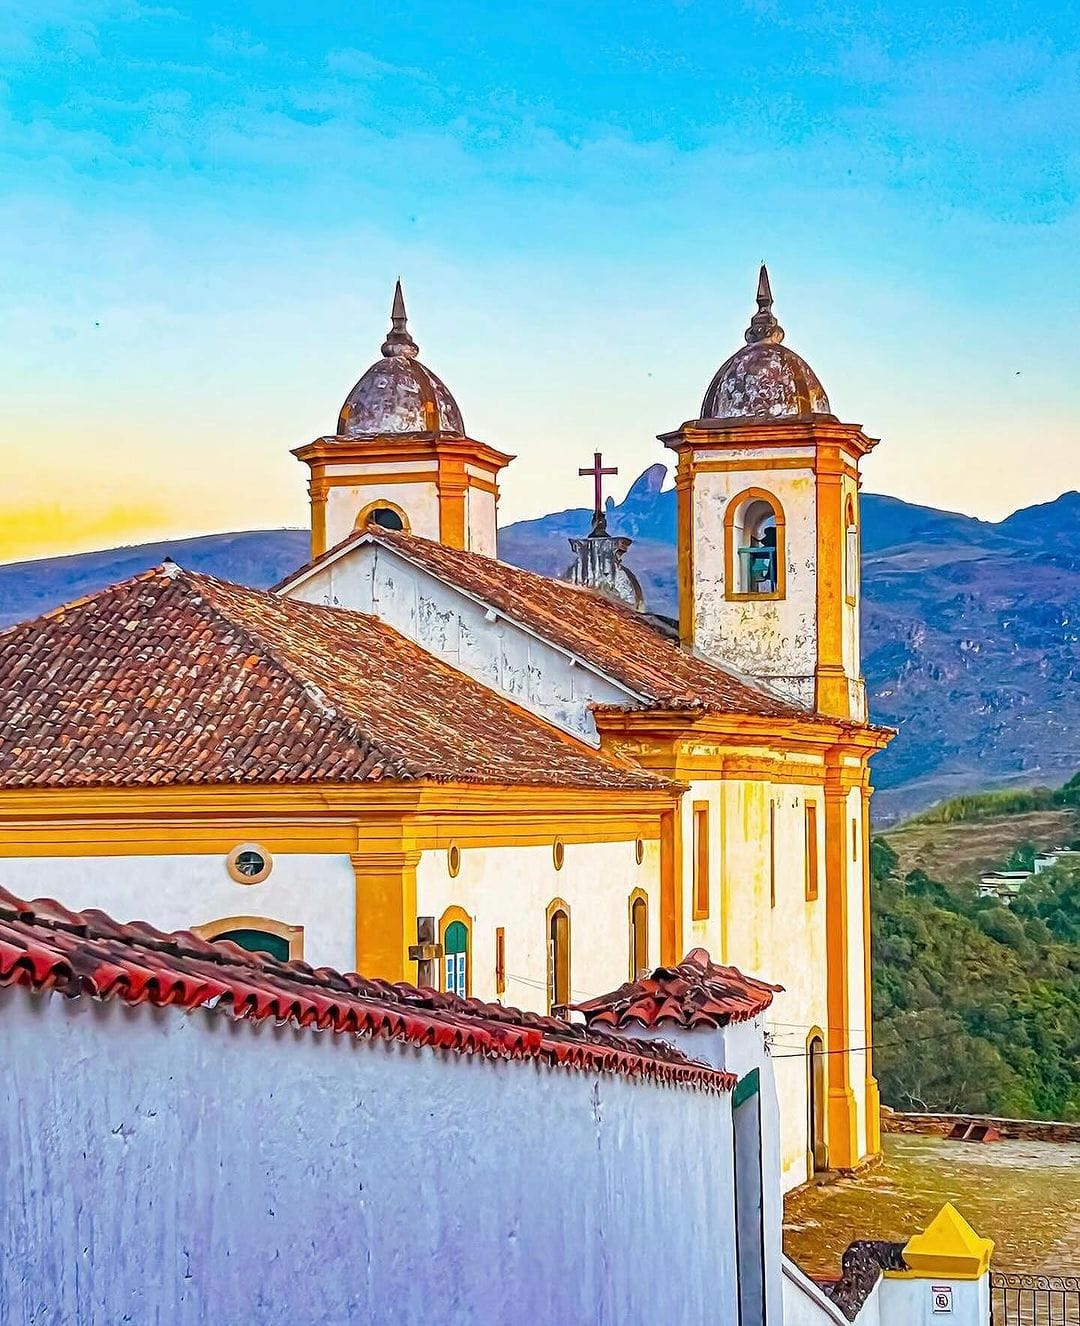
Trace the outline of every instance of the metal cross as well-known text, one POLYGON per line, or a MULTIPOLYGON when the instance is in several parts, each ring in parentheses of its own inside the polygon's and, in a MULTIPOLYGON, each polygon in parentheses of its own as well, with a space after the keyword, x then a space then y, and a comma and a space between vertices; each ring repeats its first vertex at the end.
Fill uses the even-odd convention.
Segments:
POLYGON ((602 453, 595 452, 593 466, 588 468, 579 468, 579 477, 594 476, 594 517, 600 517, 603 513, 602 477, 617 475, 619 471, 617 467, 604 468, 602 462, 602 453))

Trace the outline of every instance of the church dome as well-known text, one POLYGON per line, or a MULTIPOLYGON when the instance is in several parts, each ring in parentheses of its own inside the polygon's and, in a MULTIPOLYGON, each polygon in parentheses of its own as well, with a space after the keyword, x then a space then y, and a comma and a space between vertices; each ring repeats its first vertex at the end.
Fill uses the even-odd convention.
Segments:
POLYGON ((764 265, 760 269, 757 297, 758 310, 745 333, 746 344, 720 367, 709 386, 702 405, 701 417, 707 419, 731 419, 764 420, 814 415, 831 416, 828 398, 817 376, 802 357, 782 344, 785 333, 772 312, 773 300, 767 271, 764 265))
POLYGON ((350 392, 339 414, 337 436, 351 438, 371 437, 388 434, 445 433, 464 436, 464 425, 459 407, 445 384, 417 358, 419 349, 407 329, 404 301, 400 281, 396 285, 392 310, 392 326, 381 348, 382 357, 365 372, 350 392))

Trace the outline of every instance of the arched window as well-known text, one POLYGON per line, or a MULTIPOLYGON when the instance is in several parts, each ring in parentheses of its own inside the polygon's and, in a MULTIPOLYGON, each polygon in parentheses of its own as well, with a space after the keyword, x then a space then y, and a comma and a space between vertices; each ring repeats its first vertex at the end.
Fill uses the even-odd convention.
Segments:
POLYGON ((749 489, 729 501, 725 516, 725 591, 728 598, 783 598, 785 591, 785 522, 782 508, 775 497, 761 489, 749 489))
POLYGON ((466 998, 471 992, 471 921, 464 909, 455 906, 447 909, 440 921, 440 935, 443 952, 442 972, 443 976, 442 989, 447 992, 466 998))
POLYGON ((378 499, 364 507, 357 516, 354 527, 359 530, 370 524, 387 529, 409 532, 409 523, 405 512, 396 504, 385 499, 378 499))
POLYGON ((191 928, 193 933, 204 939, 214 941, 228 940, 249 951, 264 953, 284 961, 301 959, 303 955, 303 927, 286 924, 272 919, 247 915, 224 918, 191 928))
POLYGON ((854 500, 849 495, 845 509, 845 593, 848 604, 854 606, 857 601, 859 582, 859 539, 854 500))
POLYGON ((568 905, 561 899, 555 899, 548 907, 546 915, 548 950, 548 1001, 549 1011, 564 1011, 571 999, 570 970, 570 918, 568 905))
POLYGON ((810 1174, 828 1169, 828 1159, 825 1137, 825 1115, 826 1095, 825 1056, 822 1032, 813 1028, 807 1040, 808 1144, 808 1157, 810 1174))
POLYGON ((630 928, 629 945, 630 967, 630 979, 635 980, 649 968, 648 945, 648 900, 646 895, 641 889, 635 889, 630 898, 629 912, 630 928))

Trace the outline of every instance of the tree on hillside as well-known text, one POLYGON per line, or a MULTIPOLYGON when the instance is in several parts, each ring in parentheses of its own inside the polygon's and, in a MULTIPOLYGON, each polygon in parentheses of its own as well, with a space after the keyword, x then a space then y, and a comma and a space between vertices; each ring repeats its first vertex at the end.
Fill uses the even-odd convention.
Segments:
POLYGON ((1012 910, 967 890, 951 888, 916 870, 902 879, 894 850, 880 838, 871 844, 873 976, 875 1067, 885 1102, 899 1108, 1080 1119, 1080 869, 1059 868, 1034 878, 1012 910))

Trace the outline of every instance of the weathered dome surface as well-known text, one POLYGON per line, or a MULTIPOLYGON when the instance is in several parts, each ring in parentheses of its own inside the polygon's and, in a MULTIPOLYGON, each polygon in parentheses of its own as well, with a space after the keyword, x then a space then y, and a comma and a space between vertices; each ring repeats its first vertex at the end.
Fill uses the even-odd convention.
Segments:
POLYGON ((763 265, 759 275, 757 299, 758 309, 745 334, 747 344, 729 358, 716 373, 706 393, 700 417, 710 419, 746 418, 763 420, 810 415, 830 415, 830 405, 825 391, 815 373, 801 356, 782 344, 784 332, 772 312, 773 301, 767 270, 763 265))
POLYGON ((339 414, 337 435, 350 438, 372 437, 387 434, 405 434, 441 432, 464 436, 464 425, 459 407, 445 384, 417 358, 419 348, 407 330, 405 308, 399 281, 395 290, 392 312, 392 326, 382 347, 382 357, 365 372, 350 392, 339 414))

